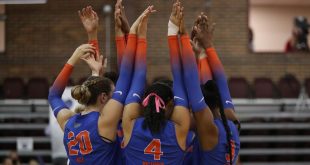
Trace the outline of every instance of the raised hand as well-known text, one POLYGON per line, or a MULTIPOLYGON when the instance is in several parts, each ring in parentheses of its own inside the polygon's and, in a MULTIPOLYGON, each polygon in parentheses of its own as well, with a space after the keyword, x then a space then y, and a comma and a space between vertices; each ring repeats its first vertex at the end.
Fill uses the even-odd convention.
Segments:
POLYGON ((125 9, 123 5, 122 4, 120 8, 121 12, 121 18, 120 16, 122 24, 121 28, 122 30, 125 34, 128 34, 130 30, 130 26, 129 25, 128 20, 125 13, 125 9))
POLYGON ((178 14, 177 18, 178 17, 180 21, 179 30, 180 28, 180 34, 182 35, 187 33, 184 23, 184 8, 185 7, 181 6, 177 9, 177 16, 178 14))
POLYGON ((179 15, 178 13, 180 9, 180 5, 181 5, 179 1, 180 0, 177 0, 173 5, 171 15, 170 14, 170 19, 169 19, 174 25, 179 26, 180 24, 180 20, 179 15))
POLYGON ((141 21, 144 16, 150 14, 148 13, 153 13, 157 11, 152 8, 155 6, 151 5, 153 6, 148 6, 148 7, 136 20, 133 24, 130 29, 130 34, 137 34, 138 27, 141 21))
POLYGON ((204 54, 204 49, 197 40, 191 40, 190 42, 193 50, 195 54, 196 58, 201 58, 206 56, 205 52, 204 54))
POLYGON ((95 54, 95 47, 94 47, 90 44, 84 44, 80 46, 74 51, 74 52, 70 58, 67 63, 73 65, 75 65, 79 59, 83 56, 87 56, 89 54, 95 54))
POLYGON ((138 37, 141 38, 146 38, 147 28, 148 18, 150 14, 156 11, 156 10, 153 9, 153 6, 151 6, 147 9, 149 9, 148 12, 147 12, 142 16, 141 21, 138 27, 137 34, 138 32, 138 37))
POLYGON ((102 66, 103 60, 103 56, 100 56, 98 60, 96 60, 93 54, 88 53, 83 55, 79 58, 81 59, 87 63, 92 72, 92 76, 99 76, 103 68, 103 64, 102 66))
POLYGON ((117 0, 117 2, 115 6, 114 18, 115 20, 115 30, 116 36, 122 36, 124 35, 124 31, 123 33, 121 26, 122 28, 121 13, 121 0, 117 0))
POLYGON ((208 19, 208 17, 202 13, 201 14, 199 17, 199 19, 197 25, 194 26, 192 34, 194 33, 193 39, 194 37, 201 45, 204 49, 206 49, 212 47, 213 47, 213 33, 215 25, 215 23, 214 23, 208 19))
POLYGON ((93 10, 91 6, 87 6, 87 7, 82 9, 82 11, 78 11, 79 16, 87 33, 96 33, 97 36, 97 31, 99 24, 99 19, 96 12, 93 10))
POLYGON ((124 6, 120 3, 122 3, 122 0, 117 0, 117 2, 115 6, 115 11, 114 15, 115 21, 115 27, 116 35, 119 36, 126 34, 128 34, 130 30, 129 24, 125 13, 124 6))

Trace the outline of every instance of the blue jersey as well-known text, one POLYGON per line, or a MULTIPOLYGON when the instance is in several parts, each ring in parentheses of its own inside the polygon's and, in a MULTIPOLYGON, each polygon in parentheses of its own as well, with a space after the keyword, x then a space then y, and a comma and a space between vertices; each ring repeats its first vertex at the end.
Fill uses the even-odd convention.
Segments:
POLYGON ((186 143, 186 152, 184 160, 183 165, 192 165, 193 163, 193 156, 194 142, 196 138, 195 132, 191 131, 190 130, 187 136, 186 143))
MULTIPOLYGON (((226 138, 226 132, 223 124, 221 120, 219 119, 215 119, 214 122, 216 125, 218 129, 219 135, 219 141, 215 148, 209 151, 204 151, 200 150, 200 164, 203 165, 229 165, 230 160, 229 153, 227 148, 228 146, 226 138)), ((231 142, 233 162, 232 164, 236 164, 237 159, 240 147, 239 134, 237 128, 233 122, 229 120, 228 121, 228 125, 232 134, 231 138, 231 142)))
POLYGON ((101 113, 97 112, 91 112, 85 115, 77 114, 70 118, 65 126, 64 133, 64 143, 67 154, 70 161, 70 165, 92 165, 101 164, 107 165, 114 164, 115 159, 117 152, 117 142, 112 142, 110 143, 103 140, 98 131, 98 119, 101 113))
POLYGON ((152 134, 150 130, 142 128, 144 118, 137 118, 133 128, 131 137, 127 145, 124 149, 125 158, 126 160, 126 164, 133 165, 174 165, 178 165, 182 164, 184 157, 185 152, 181 149, 177 141, 175 130, 175 125, 172 121, 167 121, 165 126, 160 133, 156 134, 152 134))
POLYGON ((124 134, 123 133, 122 124, 121 120, 118 125, 117 136, 116 142, 117 142, 118 147, 117 156, 118 154, 117 159, 115 164, 117 165, 121 165, 125 164, 124 161, 125 163, 125 158, 123 152, 123 146, 122 148, 124 134))

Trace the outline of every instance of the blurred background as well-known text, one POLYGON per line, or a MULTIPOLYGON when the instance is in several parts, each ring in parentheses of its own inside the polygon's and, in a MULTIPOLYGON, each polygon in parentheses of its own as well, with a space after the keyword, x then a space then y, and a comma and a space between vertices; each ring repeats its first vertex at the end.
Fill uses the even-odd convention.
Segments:
MULTIPOLYGON (((240 160, 243 165, 310 165, 310 101, 308 97, 310 93, 310 56, 308 42, 308 34, 310 14, 310 0, 196 0, 188 1, 182 1, 185 8, 185 18, 187 30, 190 31, 196 17, 201 12, 207 13, 216 24, 214 36, 214 44, 225 68, 236 111, 242 123, 240 160)), ((47 100, 48 89, 64 64, 78 46, 87 42, 87 35, 76 12, 87 5, 91 5, 99 16, 99 44, 101 52, 108 57, 108 71, 116 71, 116 52, 114 36, 114 7, 116 0, 0 0, 0 160, 4 165, 19 164, 51 164, 65 161, 65 153, 58 151, 63 145, 60 137, 52 137, 56 134, 54 129, 53 116, 49 117, 49 107, 47 100)), ((172 0, 123 0, 127 16, 131 24, 147 5, 153 4, 158 12, 150 17, 148 36, 148 74, 148 83, 161 77, 171 77, 168 52, 167 31, 167 25, 171 10, 172 0)), ((75 67, 69 86, 81 83, 91 73, 85 64, 81 63, 75 67)), ((72 106, 76 104, 68 96, 67 103, 72 106)))

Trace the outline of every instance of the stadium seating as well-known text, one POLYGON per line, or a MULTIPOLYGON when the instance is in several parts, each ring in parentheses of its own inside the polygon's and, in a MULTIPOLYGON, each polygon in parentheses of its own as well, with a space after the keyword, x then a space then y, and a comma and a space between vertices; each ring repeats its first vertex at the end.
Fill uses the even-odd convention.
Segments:
POLYGON ((267 78, 255 78, 253 86, 254 94, 254 98, 276 98, 277 94, 276 93, 275 87, 271 79, 267 78))
POLYGON ((46 99, 48 95, 49 84, 48 83, 47 79, 39 77, 35 77, 37 78, 32 78, 28 81, 27 88, 27 98, 32 99, 46 99))
POLYGON ((20 99, 24 98, 24 94, 25 90, 24 87, 24 83, 22 79, 17 77, 14 77, 10 78, 6 78, 3 83, 4 94, 4 98, 9 99, 20 99))
POLYGON ((231 95, 231 97, 236 98, 249 98, 251 97, 251 93, 248 82, 247 82, 245 78, 239 77, 233 77, 229 79, 229 82, 228 82, 231 95))
MULTIPOLYGON (((299 83, 296 79, 292 80, 286 77, 281 79, 278 83, 281 94, 283 98, 276 97, 275 87, 271 79, 267 78, 256 78, 251 87, 248 83, 244 78, 229 78, 229 85, 235 106, 235 109, 241 122, 242 131, 241 132, 241 161, 243 165, 271 165, 288 164, 301 165, 310 164, 310 129, 310 111, 295 111, 296 104, 300 87, 299 83), (253 90, 253 99, 251 96, 251 91, 250 86, 253 90)), ((44 131, 48 123, 48 105, 47 100, 37 100, 37 98, 44 98, 43 95, 46 95, 46 88, 49 86, 47 80, 43 78, 31 78, 26 85, 27 92, 25 98, 23 94, 24 86, 22 79, 18 78, 7 78, 3 83, 4 93, 6 100, 0 100, 0 161, 11 150, 16 149, 16 141, 18 137, 33 137, 35 150, 28 153, 21 153, 20 156, 24 164, 31 158, 37 156, 41 156, 47 165, 51 165, 51 151, 50 138, 45 135, 44 131), (35 91, 35 93, 28 93, 31 91, 35 91), (8 89, 13 90, 8 93, 8 89)), ((304 83, 306 91, 309 93, 310 87, 310 77, 304 83)), ((82 83, 88 77, 82 77, 78 83, 82 83)))
POLYGON ((4 93, 2 84, 0 84, 0 99, 3 99, 4 97, 4 93))
POLYGON ((304 84, 306 91, 307 95, 310 96, 310 78, 306 78, 305 80, 305 84, 304 84))
POLYGON ((286 75, 281 78, 280 79, 278 83, 278 87, 280 94, 282 98, 297 98, 299 96, 300 90, 300 84, 296 78, 292 75, 286 75))

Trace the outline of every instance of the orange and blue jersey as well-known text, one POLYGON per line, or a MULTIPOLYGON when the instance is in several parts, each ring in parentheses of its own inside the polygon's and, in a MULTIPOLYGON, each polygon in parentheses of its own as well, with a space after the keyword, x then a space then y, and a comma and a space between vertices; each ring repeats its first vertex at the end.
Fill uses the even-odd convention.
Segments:
POLYGON ((136 164, 145 165, 178 165, 183 163, 184 156, 185 152, 181 149, 177 141, 175 130, 175 125, 172 121, 167 121, 165 126, 160 133, 156 134, 152 134, 150 130, 143 128, 143 124, 144 118, 138 118, 135 122, 131 137, 128 144, 124 149, 124 153, 126 158, 126 164, 133 165, 138 165, 136 164))
MULTIPOLYGON (((219 135, 219 140, 217 145, 212 150, 208 151, 202 151, 202 149, 198 147, 200 145, 194 146, 200 149, 199 155, 200 159, 200 164, 203 165, 210 165, 208 164, 217 165, 229 165, 230 163, 230 155, 228 151, 228 146, 226 136, 226 132, 223 124, 221 120, 219 119, 215 119, 214 122, 216 125, 218 129, 219 135)), ((232 164, 236 164, 240 148, 239 132, 236 126, 232 121, 228 120, 228 126, 230 127, 231 133, 231 142, 230 140, 231 146, 232 160, 232 164)))
POLYGON ((83 165, 106 164, 114 164, 116 159, 118 147, 116 142, 108 142, 108 140, 102 140, 105 138, 100 136, 98 129, 98 121, 100 114, 99 112, 91 112, 85 115, 77 114, 71 117, 66 124, 64 130, 64 140, 63 140, 68 157, 70 161, 70 165, 79 165, 83 164, 83 165))

